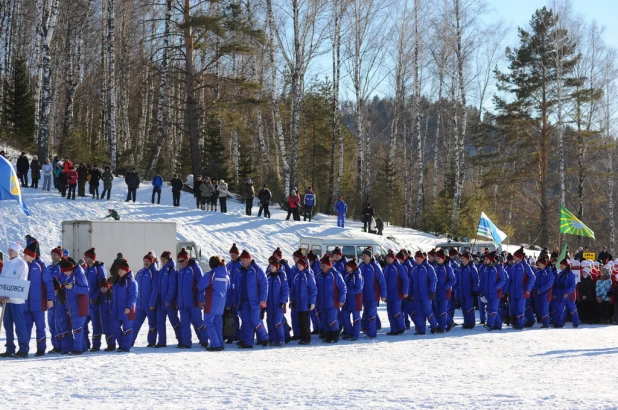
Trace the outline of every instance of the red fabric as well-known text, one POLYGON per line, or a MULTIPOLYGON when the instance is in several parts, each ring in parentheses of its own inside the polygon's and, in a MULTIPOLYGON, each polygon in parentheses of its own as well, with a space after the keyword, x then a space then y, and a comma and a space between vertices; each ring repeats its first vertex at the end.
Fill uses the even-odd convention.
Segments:
POLYGON ((290 195, 288 198, 289 207, 293 209, 299 208, 298 207, 300 203, 300 196, 296 195, 290 195))
POLYGON ((41 311, 47 311, 47 299, 46 301, 47 296, 47 292, 46 285, 43 283, 41 283, 41 289, 42 295, 41 299, 42 303, 41 307, 41 311))
POLYGON ((363 293, 362 291, 356 295, 356 300, 355 311, 361 311, 362 309, 362 293, 363 293))
POLYGON ((89 302, 87 293, 82 295, 77 295, 78 311, 78 316, 81 317, 87 317, 89 312, 89 302))
POLYGON ((397 279, 398 295, 400 300, 403 300, 404 298, 404 293, 402 287, 402 282, 400 277, 398 275, 397 279))
POLYGON ((78 179, 78 175, 76 171, 74 170, 67 172, 67 180, 69 185, 76 184, 77 184, 78 179))
POLYGON ((128 314, 128 320, 135 320, 136 318, 136 307, 134 306, 130 311, 128 314))
POLYGON ((70 168, 73 167, 73 163, 70 161, 65 161, 63 165, 63 171, 68 173, 69 171, 70 173, 70 168))
POLYGON ((547 297, 546 295, 547 301, 547 302, 551 302, 553 294, 553 290, 551 289, 550 288, 548 292, 547 293, 547 297))

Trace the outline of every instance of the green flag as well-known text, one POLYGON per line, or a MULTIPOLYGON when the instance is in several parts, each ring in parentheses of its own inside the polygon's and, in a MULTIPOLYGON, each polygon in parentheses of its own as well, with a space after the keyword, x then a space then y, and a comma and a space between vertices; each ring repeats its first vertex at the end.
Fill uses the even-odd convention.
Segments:
POLYGON ((558 258, 558 264, 563 260, 566 258, 567 253, 568 245, 565 240, 565 242, 558 258))
POLYGON ((578 219, 569 211, 565 208, 561 206, 560 213, 561 211, 560 222, 560 233, 572 234, 578 236, 589 237, 595 239, 595 236, 593 231, 585 225, 578 219))

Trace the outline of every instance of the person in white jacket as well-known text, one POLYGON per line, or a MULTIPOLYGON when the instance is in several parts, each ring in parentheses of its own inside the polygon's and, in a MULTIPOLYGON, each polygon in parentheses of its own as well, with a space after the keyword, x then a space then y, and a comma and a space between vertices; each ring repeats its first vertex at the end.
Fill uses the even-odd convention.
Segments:
POLYGON ((53 168, 48 159, 45 159, 44 164, 43 164, 41 169, 43 173, 44 180, 43 185, 43 190, 50 191, 51 185, 53 168))
MULTIPOLYGON (((6 334, 6 352, 0 354, 0 357, 6 357, 27 358, 29 349, 29 342, 27 334, 25 315, 25 299, 21 299, 4 297, 0 297, 0 303, 6 303, 3 323, 6 334), (19 350, 15 353, 14 334, 16 332, 19 346, 19 350)), ((22 248, 18 243, 10 243, 8 250, 9 259, 4 261, 4 266, 0 275, 1 277, 22 280, 28 280, 28 264, 18 255, 22 248)))

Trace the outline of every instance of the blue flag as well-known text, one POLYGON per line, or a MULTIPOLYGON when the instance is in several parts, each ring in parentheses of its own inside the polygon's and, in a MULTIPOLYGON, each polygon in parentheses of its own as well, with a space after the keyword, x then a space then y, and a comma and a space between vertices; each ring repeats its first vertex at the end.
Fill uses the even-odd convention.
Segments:
POLYGON ((0 200, 15 200, 19 202, 23 211, 28 216, 32 215, 30 211, 23 201, 22 197, 20 184, 15 170, 8 160, 2 156, 0 156, 0 200))
POLYGON ((490 219, 482 212, 477 231, 477 235, 486 237, 493 240, 496 245, 500 245, 503 240, 506 239, 507 235, 496 227, 490 219))

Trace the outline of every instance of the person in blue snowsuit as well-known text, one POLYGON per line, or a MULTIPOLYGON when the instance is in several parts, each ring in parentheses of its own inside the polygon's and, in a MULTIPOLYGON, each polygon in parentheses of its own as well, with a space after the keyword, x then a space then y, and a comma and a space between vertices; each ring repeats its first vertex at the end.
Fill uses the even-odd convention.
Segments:
POLYGON ((526 299, 525 304, 525 312, 524 327, 533 327, 536 322, 535 313, 535 308, 532 302, 534 300, 536 304, 537 295, 536 274, 537 269, 531 266, 528 259, 524 258, 522 262, 524 265, 527 271, 532 273, 535 277, 535 283, 530 293, 530 297, 526 299))
POLYGON ((475 326, 475 321, 474 300, 478 297, 479 285, 479 278, 477 268, 470 262, 471 256, 469 252, 464 252, 461 256, 461 264, 456 271, 457 287, 457 297, 459 300, 464 321, 462 328, 465 329, 473 329, 475 326))
POLYGON ((527 262, 523 259, 525 258, 523 247, 514 252, 514 263, 511 269, 511 276, 509 282, 509 299, 513 328, 520 330, 524 328, 526 299, 530 298, 530 293, 534 286, 535 281, 535 277, 527 262))
POLYGON ((429 321, 430 325, 431 333, 437 333, 438 324, 432 308, 432 303, 436 295, 437 277, 434 269, 426 259, 424 255, 421 251, 417 251, 415 255, 416 267, 411 271, 410 278, 410 283, 409 300, 413 302, 413 308, 412 315, 415 326, 415 335, 426 335, 426 322, 429 321))
POLYGON ((580 323, 579 317, 575 301, 576 301, 576 282, 575 275, 572 271, 569 263, 567 259, 563 259, 560 263, 561 270, 556 279, 553 290, 554 294, 557 298, 557 301, 554 328, 563 328, 565 321, 565 307, 571 316, 574 328, 578 327, 580 323))
POLYGON ((506 263, 503 267, 506 275, 506 282, 503 288, 503 295, 499 303, 499 314, 502 320, 505 324, 510 325, 511 323, 511 318, 508 303, 509 296, 508 292, 510 287, 510 280, 512 267, 514 263, 513 254, 508 253, 506 257, 506 263))
POLYGON ((268 282, 268 297, 266 309, 267 322, 269 341, 271 346, 283 346, 286 340, 285 333, 285 320, 284 316, 285 310, 289 296, 289 289, 287 279, 276 255, 269 258, 269 271, 267 276, 268 282))
POLYGON ((72 332, 68 337, 72 337, 72 350, 68 353, 71 355, 80 355, 85 349, 85 341, 83 329, 88 312, 88 302, 89 286, 85 275, 81 266, 77 265, 74 260, 68 258, 61 261, 61 270, 65 276, 63 286, 66 298, 66 304, 69 317, 70 328, 72 332))
MULTIPOLYGON (((57 303, 57 296, 55 293, 53 307, 48 309, 47 314, 47 323, 50 331, 52 348, 48 353, 62 353, 61 336, 59 336, 56 321, 57 316, 56 311, 57 303)), ((59 246, 51 250, 52 264, 48 265, 47 268, 52 279, 56 278, 59 285, 59 280, 62 276, 60 269, 59 263, 62 257, 62 248, 59 246)), ((53 286, 53 287, 55 291, 55 286, 53 286)))
POLYGON ((386 334, 390 336, 405 334, 405 327, 404 314, 402 310, 402 300, 408 298, 409 286, 409 276, 405 267, 400 264, 392 250, 390 250, 386 256, 386 264, 383 270, 384 279, 386 284, 387 294, 387 311, 391 330, 386 334))
MULTIPOLYGON (((284 275, 283 277, 287 282, 289 290, 291 280, 290 276, 292 268, 289 265, 287 260, 283 259, 283 255, 281 250, 278 246, 273 252, 272 256, 276 258, 280 266, 281 271, 284 275)), ((285 340, 285 344, 292 340, 291 335, 292 329, 285 316, 283 316, 283 328, 285 340)), ((271 267, 268 267, 265 272, 269 272, 271 267)))
POLYGON ((71 332, 71 326, 68 311, 66 297, 66 292, 63 285, 67 277, 61 270, 61 277, 53 277, 54 290, 56 294, 56 304, 55 308, 56 320, 55 318, 57 338, 60 344, 61 354, 69 354, 72 350, 73 346, 72 345, 73 340, 71 332))
POLYGON ((552 299, 552 294, 554 282, 554 274, 546 256, 538 258, 537 263, 539 268, 536 274, 536 279, 535 288, 537 295, 536 301, 537 314, 542 324, 542 328, 549 328, 550 323, 549 306, 552 299))
POLYGON ((448 331, 453 327, 449 324, 448 317, 448 305, 452 295, 452 289, 457 283, 455 275, 451 267, 448 263, 444 250, 441 249, 436 252, 436 264, 435 271, 437 279, 436 292, 436 297, 433 304, 434 312, 436 316, 438 324, 437 333, 443 333, 444 331, 448 331))
POLYGON ((133 329, 133 322, 136 317, 136 307, 138 295, 138 285, 133 274, 130 269, 128 263, 125 259, 121 259, 118 264, 118 276, 113 280, 111 292, 112 292, 110 322, 113 333, 118 343, 118 352, 129 352, 132 346, 133 337, 132 333, 133 329))
POLYGON ((31 338, 33 326, 36 326, 36 342, 37 350, 34 356, 43 356, 46 351, 46 326, 45 311, 52 307, 55 298, 52 277, 49 271, 40 259, 36 251, 38 248, 38 243, 35 239, 23 251, 25 261, 27 262, 29 270, 28 277, 30 284, 27 300, 25 302, 25 311, 24 315, 26 324, 26 336, 29 341, 31 338))
POLYGON ((167 346, 166 318, 168 318, 173 329, 177 340, 177 344, 181 345, 181 329, 176 302, 178 281, 176 267, 170 251, 164 251, 160 256, 162 267, 157 274, 155 286, 157 320, 158 342, 155 346, 157 348, 162 348, 167 346))
MULTIPOLYGON (((455 326, 454 318, 456 307, 456 301, 460 297, 457 295, 458 287, 456 284, 452 289, 452 294, 448 304, 447 323, 447 328, 451 328, 455 326)), ((449 249, 449 258, 448 263, 455 274, 455 277, 460 265, 459 256, 459 252, 454 248, 449 249)))
MULTIPOLYGON (((480 325, 485 325, 487 319, 486 312, 487 308, 486 303, 482 301, 479 296, 478 302, 480 325)), ((478 270, 479 284, 485 274, 485 271, 487 267, 484 263, 484 255, 481 260, 477 269, 478 270)))
MULTIPOLYGON (((408 284, 410 281, 410 274, 412 270, 416 265, 413 259, 410 258, 407 250, 401 249, 396 255, 397 259, 404 269, 406 274, 408 277, 408 284)), ((411 321, 412 317, 411 313, 413 310, 413 302, 407 297, 401 301, 402 305, 402 311, 404 315, 404 319, 405 329, 408 330, 410 329, 411 321)), ((408 290, 409 293, 409 287, 408 290)))
POLYGON ((266 275, 261 268, 257 265, 248 251, 244 250, 240 256, 242 266, 237 284, 238 289, 237 302, 237 306, 239 306, 241 319, 240 340, 237 346, 242 349, 249 349, 254 347, 254 335, 257 335, 257 343, 264 347, 268 346, 269 342, 267 333, 261 317, 261 309, 267 307, 268 289, 268 281, 266 275))
MULTIPOLYGON (((312 334, 318 334, 323 337, 325 329, 321 328, 321 323, 319 317, 320 312, 318 308, 317 308, 310 311, 310 318, 312 323, 313 329, 312 334)), ((309 268, 316 278, 321 271, 320 261, 315 253, 311 249, 307 255, 307 259, 309 264, 309 268)))
MULTIPOLYGON (((332 253, 332 258, 333 268, 338 272, 345 278, 346 270, 347 258, 344 257, 340 248, 336 246, 332 253)), ((343 326, 343 309, 340 309, 339 316, 339 322, 342 328, 343 326)), ((345 334, 345 328, 344 331, 345 334)))
MULTIPOLYGON (((290 301, 291 303, 292 298, 294 281, 299 272, 299 270, 297 265, 299 261, 304 258, 302 251, 302 249, 297 249, 293 254, 294 266, 291 267, 288 273, 288 284, 290 291, 290 301)), ((298 308, 292 306, 290 302, 291 329, 292 327, 293 335, 290 340, 302 340, 301 329, 299 323, 298 308)), ((307 309, 307 315, 309 315, 309 311, 307 309)))
POLYGON ((96 260, 96 251, 94 247, 84 252, 84 260, 87 266, 84 270, 89 286, 89 313, 84 326, 84 335, 86 343, 86 347, 92 352, 96 352, 100 351, 102 335, 103 335, 102 316, 99 304, 101 283, 106 277, 106 272, 103 263, 96 260), (89 339, 88 323, 92 323, 92 345, 89 339))
POLYGON ((223 259, 218 256, 212 256, 209 261, 211 271, 205 274, 198 284, 198 302, 203 303, 204 309, 204 320, 210 341, 210 345, 205 350, 213 352, 224 350, 223 325, 223 315, 226 303, 226 299, 230 282, 227 270, 223 259))
POLYGON ((152 193, 152 197, 151 201, 153 205, 155 202, 155 195, 158 195, 157 200, 157 204, 160 204, 161 194, 163 184, 163 180, 159 173, 160 172, 157 172, 152 181, 153 190, 152 193))
POLYGON ((370 249, 365 249, 361 255, 362 263, 358 266, 364 281, 363 296, 363 313, 361 321, 361 328, 365 330, 366 337, 371 339, 377 337, 377 309, 379 300, 386 302, 387 291, 383 273, 381 268, 373 257, 370 249))
POLYGON ((502 296, 502 290, 506 282, 506 275, 504 271, 497 261, 495 253, 492 253, 485 255, 484 264, 487 266, 481 279, 479 295, 486 300, 487 312, 487 321, 483 328, 489 331, 494 330, 496 326, 496 322, 501 320, 498 314, 499 301, 502 296))
POLYGON ((337 201, 334 206, 334 210, 337 216, 337 226, 341 228, 344 228, 345 223, 345 219, 347 211, 347 204, 343 201, 343 196, 339 196, 338 200, 337 201))
POLYGON ((111 313, 112 295, 111 290, 112 284, 111 280, 103 279, 99 286, 100 292, 98 301, 100 314, 101 314, 101 322, 104 333, 106 337, 106 342, 107 346, 103 351, 111 352, 116 351, 116 339, 111 324, 111 313))
POLYGON ((239 340, 240 334, 240 328, 239 307, 236 303, 238 298, 238 289, 236 286, 239 280, 240 274, 240 270, 242 267, 239 257, 240 253, 235 243, 234 242, 229 252, 229 254, 231 259, 226 266, 227 271, 230 279, 230 288, 229 286, 226 299, 225 314, 233 316, 234 324, 234 336, 227 339, 225 343, 229 344, 239 340))
POLYGON ((346 263, 344 281, 347 291, 346 300, 342 309, 342 323, 345 331, 342 337, 345 340, 355 341, 359 339, 360 335, 361 316, 363 297, 364 281, 355 258, 346 263))
POLYGON ((345 304, 347 290, 346 286, 340 273, 333 269, 330 257, 327 253, 320 261, 321 267, 321 272, 316 276, 316 280, 318 288, 317 306, 320 312, 321 328, 325 330, 325 337, 323 341, 326 343, 338 343, 340 334, 340 327, 338 318, 339 310, 345 304))
POLYGON ((188 252, 183 247, 177 256, 177 261, 179 265, 177 273, 177 303, 180 315, 181 335, 181 343, 179 348, 192 348, 191 324, 192 325, 202 347, 206 348, 208 344, 208 334, 204 322, 202 312, 203 306, 199 306, 198 299, 197 285, 201 279, 203 275, 202 271, 197 261, 190 258, 188 252))
POLYGON ((157 299, 156 284, 158 281, 156 268, 154 264, 154 256, 150 252, 143 257, 143 268, 139 270, 135 278, 138 285, 138 295, 136 305, 136 319, 133 324, 132 341, 132 346, 134 345, 140 330, 146 318, 148 323, 147 346, 153 348, 156 346, 157 331, 157 310, 156 312, 157 299))
POLYGON ((318 291, 317 286, 313 272, 309 268, 309 261, 304 257, 300 257, 296 262, 296 268, 297 272, 293 277, 292 284, 290 288, 290 308, 295 311, 298 317, 298 323, 300 339, 299 345, 307 345, 311 343, 310 318, 310 312, 314 310, 317 302, 317 297, 318 291))

